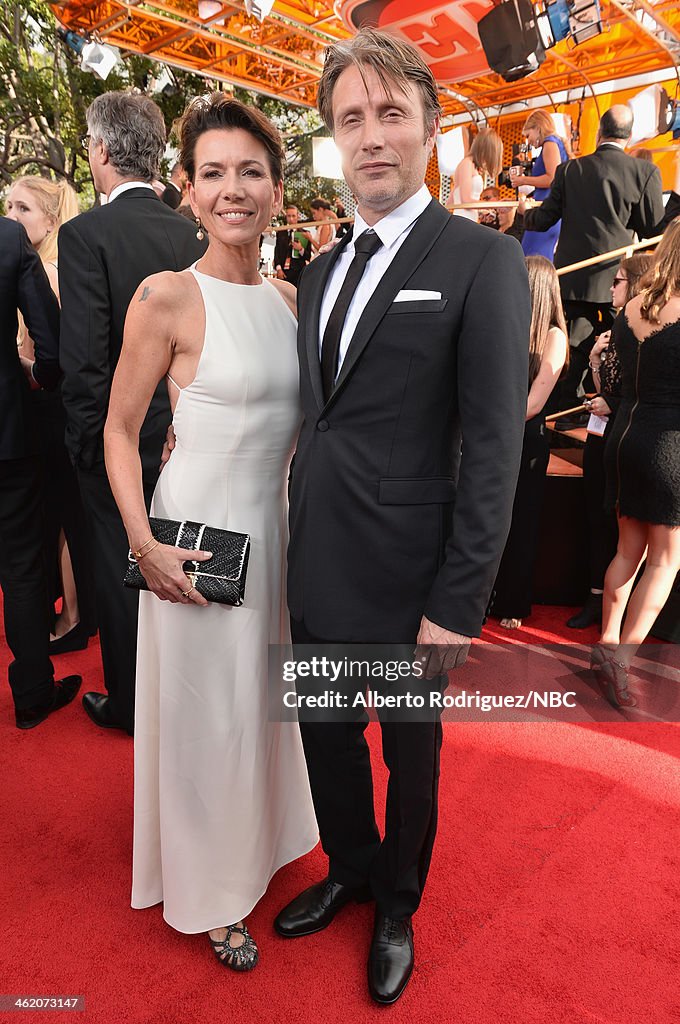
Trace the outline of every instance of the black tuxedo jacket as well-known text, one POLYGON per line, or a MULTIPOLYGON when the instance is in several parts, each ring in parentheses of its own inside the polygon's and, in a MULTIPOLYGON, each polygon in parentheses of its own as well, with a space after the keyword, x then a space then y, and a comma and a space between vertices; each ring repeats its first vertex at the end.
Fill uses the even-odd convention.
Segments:
POLYGON ((302 271, 309 262, 311 257, 311 243, 308 243, 303 254, 297 253, 292 247, 292 236, 296 228, 291 227, 289 231, 281 231, 277 232, 274 255, 274 267, 281 266, 288 281, 297 287, 302 271), (289 271, 284 270, 287 258, 290 258, 289 271), (292 256, 295 251, 296 255, 292 256))
MULTIPOLYGON (((560 234, 555 256, 555 266, 559 268, 631 244, 634 231, 640 238, 653 237, 656 227, 664 213, 660 172, 652 163, 631 157, 615 145, 604 143, 593 154, 565 162, 557 167, 550 194, 539 208, 528 210, 525 215, 525 228, 538 231, 546 230, 562 218, 560 234)), ((612 260, 561 276, 560 282, 563 299, 608 304, 612 303, 610 289, 621 256, 612 260)))
POLYGON ((467 635, 479 634, 509 527, 522 446, 527 397, 530 302, 524 259, 516 241, 449 213, 433 200, 413 227, 375 291, 359 321, 330 401, 324 402, 319 355, 319 311, 329 273, 349 237, 310 264, 300 282, 298 347, 304 420, 290 475, 289 609, 293 618, 304 622, 311 634, 325 639, 364 642, 413 642, 423 613, 438 624, 467 635), (402 289, 439 291, 442 298, 394 302, 402 289))
POLYGON ((162 202, 174 210, 177 210, 182 201, 182 193, 173 183, 169 182, 166 185, 161 197, 162 202))
MULTIPOLYGON (((64 373, 63 396, 67 414, 66 445, 75 464, 82 469, 104 468, 103 433, 112 379, 122 346, 124 324, 129 302, 143 278, 158 272, 184 270, 204 253, 207 243, 198 241, 192 224, 165 205, 149 188, 134 188, 123 193, 111 203, 84 213, 63 225, 59 233, 59 278, 62 308, 61 321, 60 361, 64 373)), ((156 472, 171 412, 165 382, 161 382, 155 393, 140 434, 140 453, 144 470, 156 472)))
POLYGON ((59 307, 38 254, 31 245, 24 227, 11 220, 0 217, 0 459, 5 460, 21 458, 35 451, 35 442, 29 398, 30 388, 20 363, 17 345, 18 325, 17 310, 20 310, 35 346, 34 378, 42 386, 49 389, 55 388, 60 376, 58 357, 59 329, 59 307))

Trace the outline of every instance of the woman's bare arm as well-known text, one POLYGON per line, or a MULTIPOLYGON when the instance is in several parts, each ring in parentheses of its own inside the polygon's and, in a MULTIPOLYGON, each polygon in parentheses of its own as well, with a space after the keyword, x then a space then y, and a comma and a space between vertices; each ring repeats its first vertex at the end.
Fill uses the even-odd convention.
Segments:
POLYGON ((565 362, 567 354, 567 341, 564 332, 556 327, 549 329, 547 342, 542 361, 538 373, 531 386, 528 398, 526 420, 530 419, 541 412, 559 377, 565 362))
MULTIPOLYGON (((178 286, 176 274, 164 273, 147 278, 140 286, 131 301, 126 319, 123 346, 114 376, 104 434, 106 466, 112 490, 123 520, 131 548, 137 551, 151 539, 151 532, 144 500, 141 465, 138 448, 140 429, 157 385, 169 370, 176 348, 175 327, 180 316, 178 297, 185 293, 178 286)), ((181 595, 192 586, 182 569, 182 563, 189 558, 189 553, 167 545, 150 547, 138 563, 150 588, 159 598, 175 602, 188 600, 181 595)), ((194 603, 207 604, 201 595, 193 594, 194 603)))

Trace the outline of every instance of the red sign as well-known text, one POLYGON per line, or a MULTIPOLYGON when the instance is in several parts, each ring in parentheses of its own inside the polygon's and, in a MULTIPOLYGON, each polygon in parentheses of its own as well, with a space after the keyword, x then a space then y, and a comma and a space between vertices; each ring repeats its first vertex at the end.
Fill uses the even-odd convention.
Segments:
POLYGON ((480 41, 477 28, 478 21, 495 6, 492 0, 451 0, 447 2, 431 0, 341 0, 339 13, 349 28, 355 30, 367 24, 386 29, 402 37, 416 46, 438 81, 442 83, 461 81, 490 71, 480 41))

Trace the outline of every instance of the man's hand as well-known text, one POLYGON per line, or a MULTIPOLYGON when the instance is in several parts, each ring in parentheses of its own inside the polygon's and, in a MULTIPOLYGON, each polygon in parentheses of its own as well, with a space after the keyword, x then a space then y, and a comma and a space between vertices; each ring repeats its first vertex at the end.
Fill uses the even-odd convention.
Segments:
POLYGON ((462 666, 466 661, 472 638, 448 630, 432 622, 423 616, 417 639, 417 646, 415 652, 415 660, 423 665, 423 678, 432 679, 438 676, 447 674, 450 670, 462 666))
POLYGON ((169 460, 176 443, 176 439, 172 422, 168 428, 164 445, 161 457, 161 463, 158 471, 161 472, 166 464, 169 460))
POLYGON ((277 279, 281 280, 285 280, 285 274, 281 266, 277 266, 276 268, 275 275, 277 279))
POLYGON ((34 363, 34 361, 20 355, 20 361, 22 369, 24 372, 32 390, 36 390, 40 389, 40 386, 35 379, 32 372, 34 363))

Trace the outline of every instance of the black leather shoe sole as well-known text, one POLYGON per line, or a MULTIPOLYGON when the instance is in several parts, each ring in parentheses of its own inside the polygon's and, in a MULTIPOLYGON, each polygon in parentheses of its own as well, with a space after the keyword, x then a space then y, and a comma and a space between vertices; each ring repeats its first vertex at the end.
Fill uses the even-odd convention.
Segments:
POLYGON ((278 924, 278 917, 274 922, 274 929, 281 938, 298 938, 312 935, 324 930, 330 925, 339 912, 351 903, 363 904, 369 902, 374 898, 369 886, 366 886, 356 890, 350 898, 333 908, 329 908, 322 920, 309 927, 295 930, 285 930, 278 924))

